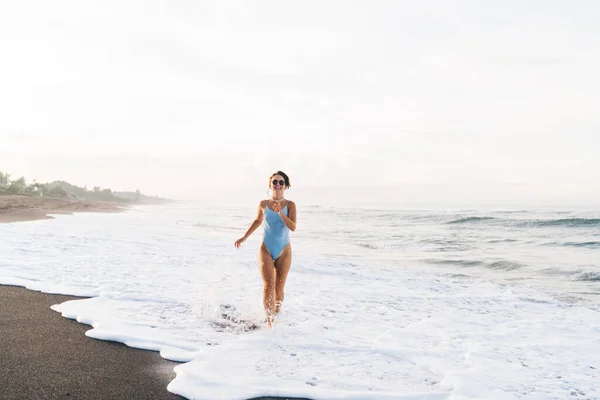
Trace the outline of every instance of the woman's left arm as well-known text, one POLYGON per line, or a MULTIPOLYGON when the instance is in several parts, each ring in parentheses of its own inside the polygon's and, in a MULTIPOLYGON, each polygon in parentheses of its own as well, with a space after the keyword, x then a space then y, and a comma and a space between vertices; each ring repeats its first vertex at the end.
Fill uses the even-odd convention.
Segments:
POLYGON ((291 201, 288 201, 288 215, 287 217, 284 213, 283 215, 283 210, 279 211, 279 214, 285 224, 291 231, 295 231, 296 227, 296 216, 297 216, 295 203, 291 201))

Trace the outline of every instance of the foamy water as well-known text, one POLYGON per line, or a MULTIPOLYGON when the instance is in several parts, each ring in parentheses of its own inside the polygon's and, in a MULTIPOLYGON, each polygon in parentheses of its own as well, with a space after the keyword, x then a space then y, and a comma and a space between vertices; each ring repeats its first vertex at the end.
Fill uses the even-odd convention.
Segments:
POLYGON ((294 260, 288 280, 283 310, 273 330, 264 327, 261 297, 262 285, 255 260, 262 233, 258 231, 237 251, 232 243, 245 232, 257 207, 204 208, 181 205, 137 209, 123 214, 81 214, 49 220, 0 225, 0 283, 18 285, 51 293, 93 296, 52 306, 55 311, 93 327, 86 334, 92 338, 121 341, 129 346, 159 351, 164 358, 184 362, 175 368, 177 376, 168 386, 169 391, 194 399, 245 399, 262 395, 292 396, 323 399, 600 399, 600 314, 597 300, 600 282, 600 219, 592 212, 558 212, 409 211, 299 206, 298 230, 292 234, 294 260))

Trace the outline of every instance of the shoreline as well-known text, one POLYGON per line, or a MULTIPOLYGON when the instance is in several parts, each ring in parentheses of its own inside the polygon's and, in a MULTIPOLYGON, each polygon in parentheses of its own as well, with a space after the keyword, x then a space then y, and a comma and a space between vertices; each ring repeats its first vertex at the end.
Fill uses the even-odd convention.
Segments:
POLYGON ((0 196, 0 223, 9 223, 51 219, 55 218, 49 214, 71 214, 83 212, 115 213, 126 211, 128 208, 124 205, 116 203, 79 200, 64 198, 18 195, 8 195, 4 194, 0 196))
MULTIPOLYGON (((186 400, 187 398, 167 391, 167 386, 176 376, 173 368, 181 363, 163 359, 157 351, 133 348, 119 342, 96 339, 86 336, 85 332, 92 328, 88 325, 65 317, 49 307, 68 301, 84 299, 88 297, 44 293, 19 286, 0 284, 0 338, 0 352, 3 362, 0 367, 0 397, 7 400, 31 398, 64 398, 102 400, 110 398, 121 399, 141 399, 186 400)), ((307 398, 289 397, 259 396, 247 400, 312 400, 307 398)))
POLYGON ((167 384, 176 377, 173 369, 178 363, 163 359, 158 353, 129 347, 121 343, 93 339, 84 335, 90 326, 66 318, 49 308, 55 304, 82 298, 78 297, 43 293, 16 286, 0 285, 0 322, 0 337, 0 351, 3 361, 0 370, 0 397, 5 399, 44 398, 70 398, 103 399, 112 398, 145 399, 154 398, 180 400, 184 398, 167 391, 167 384))
MULTIPOLYGON (((52 310, 51 306, 72 300, 81 300, 89 297, 45 293, 17 285, 0 283, 0 356, 3 361, 0 365, 0 397, 7 400, 31 398, 67 398, 101 400, 109 398, 183 400, 187 398, 167 391, 167 386, 176 376, 173 368, 181 363, 163 359, 157 351, 133 348, 119 342, 89 338, 85 333, 92 328, 84 323, 63 317, 61 313, 52 310)), ((28 221, 53 218, 45 213, 70 214, 77 212, 119 212, 127 210, 116 205, 72 200, 46 198, 45 208, 27 207, 23 210, 16 207, 6 212, 2 200, 12 197, 20 201, 22 196, 0 196, 0 223, 28 221), (63 205, 57 208, 50 208, 56 205, 63 205)), ((312 400, 304 398, 260 396, 248 400, 312 400)), ((28 204, 26 199, 26 205, 37 205, 36 201, 28 204)))

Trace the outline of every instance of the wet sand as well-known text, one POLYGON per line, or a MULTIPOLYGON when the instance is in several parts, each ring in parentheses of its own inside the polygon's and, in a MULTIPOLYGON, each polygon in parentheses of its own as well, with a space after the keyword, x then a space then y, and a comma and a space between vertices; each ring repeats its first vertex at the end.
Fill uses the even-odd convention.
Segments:
POLYGON ((11 286, 0 286, 0 398, 8 400, 21 399, 184 399, 167 391, 166 386, 176 376, 172 369, 179 364, 163 359, 158 353, 130 348, 120 343, 96 340, 85 336, 89 326, 67 319, 49 308, 53 305, 78 297, 51 295, 11 286))

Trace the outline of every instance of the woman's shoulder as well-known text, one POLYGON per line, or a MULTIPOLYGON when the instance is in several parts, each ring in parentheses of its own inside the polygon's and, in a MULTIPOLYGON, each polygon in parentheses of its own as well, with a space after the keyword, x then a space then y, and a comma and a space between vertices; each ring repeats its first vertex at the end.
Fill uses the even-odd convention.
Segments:
POLYGON ((296 205, 294 201, 288 199, 286 205, 295 207, 296 205))

